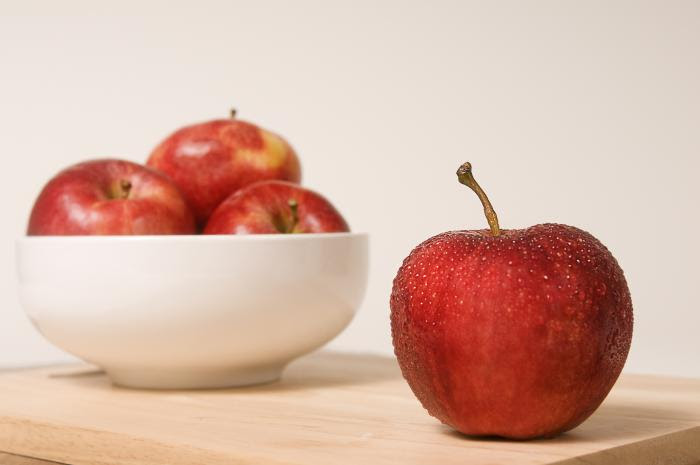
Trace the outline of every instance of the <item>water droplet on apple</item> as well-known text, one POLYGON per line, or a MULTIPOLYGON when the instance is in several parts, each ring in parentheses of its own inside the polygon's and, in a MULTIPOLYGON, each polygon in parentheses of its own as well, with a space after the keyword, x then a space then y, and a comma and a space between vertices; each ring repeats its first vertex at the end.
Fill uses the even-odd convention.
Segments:
POLYGON ((596 291, 597 289, 598 294, 603 295, 605 295, 607 290, 607 287, 605 283, 603 282, 601 282, 597 288, 596 291))

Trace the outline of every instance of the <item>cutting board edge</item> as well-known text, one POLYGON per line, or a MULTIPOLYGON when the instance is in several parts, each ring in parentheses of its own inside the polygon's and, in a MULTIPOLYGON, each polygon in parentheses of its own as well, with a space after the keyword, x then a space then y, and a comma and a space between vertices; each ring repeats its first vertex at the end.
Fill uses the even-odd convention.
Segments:
POLYGON ((700 465, 700 426, 691 426, 691 427, 678 430, 661 436, 645 439, 616 447, 574 457, 551 463, 550 465, 649 465, 663 463, 671 463, 675 465, 700 465))
POLYGON ((9 418, 0 413, 0 452, 21 456, 53 463, 75 465, 191 465, 206 460, 207 465, 257 465, 263 462, 267 465, 297 465, 293 462, 278 460, 271 461, 266 457, 261 457, 248 453, 237 456, 227 453, 210 451, 189 445, 167 443, 149 438, 147 442, 147 449, 141 449, 137 458, 132 451, 126 451, 114 445, 123 443, 125 437, 130 441, 139 442, 144 439, 126 434, 97 429, 87 429, 56 422, 48 422, 31 418, 9 418), (37 443, 44 444, 41 449, 37 449, 37 443))

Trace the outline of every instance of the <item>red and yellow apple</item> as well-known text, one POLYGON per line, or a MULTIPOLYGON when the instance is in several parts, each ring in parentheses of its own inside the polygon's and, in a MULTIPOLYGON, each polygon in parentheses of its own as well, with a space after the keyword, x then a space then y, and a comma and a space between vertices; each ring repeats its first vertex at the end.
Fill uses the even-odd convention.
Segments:
POLYGON ((543 224, 519 230, 500 229, 496 215, 486 195, 473 178, 470 164, 464 164, 458 172, 459 180, 474 190, 482 201, 490 229, 446 232, 430 238, 415 248, 404 261, 394 281, 390 300, 392 333, 395 352, 404 376, 418 399, 429 413, 444 423, 468 435, 491 435, 521 439, 555 435, 575 427, 589 417, 605 398, 622 370, 630 347, 633 319, 631 298, 622 269, 607 248, 590 234, 575 227, 558 224, 543 224))
POLYGON ((279 181, 262 181, 248 186, 232 194, 213 212, 204 230, 204 234, 263 234, 348 232, 349 228, 343 217, 326 198, 315 192, 289 182, 279 181))
POLYGON ((283 180, 298 183, 301 179, 301 170, 298 158, 291 146, 280 136, 247 122, 236 119, 233 112, 231 118, 211 121, 184 127, 171 134, 154 149, 146 165, 166 173, 181 190, 190 205, 199 224, 204 225, 212 212, 224 199, 237 190, 251 183, 263 180, 283 180))
POLYGON ((72 166, 60 172, 46 184, 33 206, 27 230, 27 235, 111 235, 152 234, 191 234, 196 231, 193 215, 178 189, 165 175, 144 166, 124 160, 106 159, 83 162, 72 166))

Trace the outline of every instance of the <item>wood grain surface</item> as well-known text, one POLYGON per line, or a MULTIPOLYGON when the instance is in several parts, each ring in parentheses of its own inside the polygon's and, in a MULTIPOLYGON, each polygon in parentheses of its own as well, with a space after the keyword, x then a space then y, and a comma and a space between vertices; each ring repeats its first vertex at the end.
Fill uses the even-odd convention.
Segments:
MULTIPOLYGON (((424 411, 405 384, 393 359, 366 355, 354 355, 325 352, 306 357, 290 365, 280 382, 249 388, 208 391, 140 391, 113 387, 102 373, 88 366, 51 367, 0 374, 0 449, 7 453, 77 465, 112 465, 269 464, 273 465, 418 464, 462 465, 475 464, 644 464, 671 463, 679 465, 700 463, 700 380, 631 375, 622 376, 603 406, 585 424, 557 438, 524 442, 465 437, 441 425, 424 411)), ((34 462, 6 461, 10 455, 0 455, 0 463, 21 464, 34 462)))

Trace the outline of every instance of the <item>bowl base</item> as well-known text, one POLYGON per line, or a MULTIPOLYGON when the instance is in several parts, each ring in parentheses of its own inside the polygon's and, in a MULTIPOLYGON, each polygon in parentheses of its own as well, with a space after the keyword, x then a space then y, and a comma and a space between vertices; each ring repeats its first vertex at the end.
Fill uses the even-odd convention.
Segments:
POLYGON ((259 367, 202 369, 198 368, 189 370, 177 369, 123 368, 117 368, 103 367, 108 376, 115 385, 128 388, 147 389, 217 389, 255 385, 276 381, 280 378, 284 365, 260 366, 259 367))

